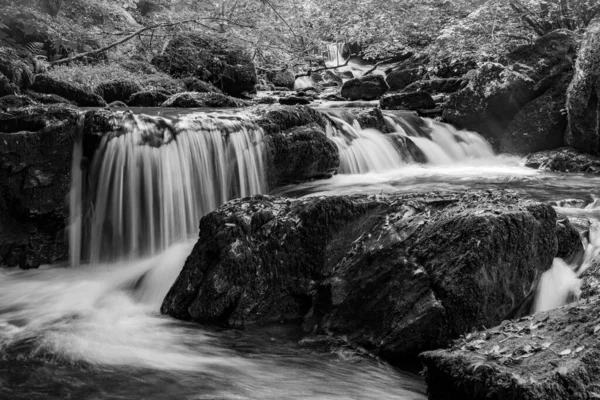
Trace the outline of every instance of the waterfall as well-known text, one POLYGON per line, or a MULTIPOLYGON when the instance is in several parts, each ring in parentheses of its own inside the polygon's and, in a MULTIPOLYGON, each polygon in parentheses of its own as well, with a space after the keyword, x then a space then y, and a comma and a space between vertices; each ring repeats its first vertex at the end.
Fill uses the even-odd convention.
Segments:
POLYGON ((351 114, 329 110, 327 114, 330 122, 327 128, 327 135, 337 146, 340 153, 340 174, 360 174, 390 171, 420 161, 425 161, 430 164, 446 164, 477 159, 485 159, 494 157, 494 152, 490 144, 477 133, 456 129, 450 125, 427 119, 416 118, 411 115, 400 116, 392 113, 385 113, 384 118, 392 133, 386 134, 374 129, 363 129, 358 122, 351 114))
MULTIPOLYGON (((198 114, 172 123, 164 118, 139 116, 129 113, 123 118, 121 131, 104 136, 94 158, 90 173, 91 186, 88 190, 89 204, 79 235, 84 238, 81 257, 93 263, 123 259, 133 259, 159 253, 173 244, 196 234, 200 218, 230 199, 266 192, 267 188, 264 172, 265 153, 262 129, 241 116, 198 114)), ((72 264, 77 265, 78 249, 72 250, 72 264)))

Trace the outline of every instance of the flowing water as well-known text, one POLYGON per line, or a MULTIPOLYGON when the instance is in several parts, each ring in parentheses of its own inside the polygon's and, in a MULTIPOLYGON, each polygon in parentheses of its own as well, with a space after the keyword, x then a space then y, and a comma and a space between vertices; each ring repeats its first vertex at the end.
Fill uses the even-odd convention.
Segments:
MULTIPOLYGON (((398 399, 425 399, 425 388, 420 376, 398 370, 359 350, 302 340, 297 326, 283 325, 250 328, 244 331, 222 330, 175 321, 158 313, 161 301, 181 269, 194 244, 200 217, 232 197, 266 192, 264 138, 261 129, 241 115, 196 113, 155 117, 126 115, 124 129, 103 140, 85 177, 77 167, 82 158, 81 146, 75 145, 71 205, 71 267, 47 266, 34 271, 0 270, 0 399, 398 399)), ((277 189, 272 193, 296 197, 326 194, 415 192, 420 190, 511 189, 528 198, 544 201, 576 199, 581 208, 557 208, 584 229, 590 229, 587 251, 582 264, 587 267, 598 254, 600 211, 592 195, 597 194, 600 178, 576 174, 547 173, 528 169, 519 157, 494 155, 488 143, 475 133, 459 131, 447 125, 391 113, 386 114, 390 135, 364 129, 342 113, 328 112, 331 123, 326 132, 340 149, 341 173, 332 178, 277 189)), ((557 261, 545 284, 550 294, 539 293, 538 309, 555 307, 577 288, 578 280, 573 268, 557 261), (555 292, 556 286, 566 285, 565 291, 555 292)))

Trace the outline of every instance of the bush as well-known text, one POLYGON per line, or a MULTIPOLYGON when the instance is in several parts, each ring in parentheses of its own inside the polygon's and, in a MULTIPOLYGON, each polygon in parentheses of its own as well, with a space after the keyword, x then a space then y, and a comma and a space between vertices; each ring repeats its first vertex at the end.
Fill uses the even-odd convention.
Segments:
POLYGON ((139 84, 143 90, 164 90, 170 93, 174 93, 183 89, 182 83, 163 73, 159 73, 147 74, 140 71, 133 71, 115 63, 100 63, 93 65, 74 64, 70 65, 59 65, 52 68, 48 71, 49 75, 59 80, 68 82, 83 89, 91 92, 99 85, 107 82, 116 80, 133 82, 139 84))

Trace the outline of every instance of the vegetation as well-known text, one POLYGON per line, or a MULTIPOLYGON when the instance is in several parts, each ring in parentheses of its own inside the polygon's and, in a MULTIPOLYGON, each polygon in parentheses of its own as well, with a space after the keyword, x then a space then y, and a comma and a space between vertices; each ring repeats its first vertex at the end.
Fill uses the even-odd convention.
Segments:
POLYGON ((111 61, 135 58, 146 61, 161 53, 168 41, 184 32, 199 31, 246 50, 260 70, 264 71, 320 65, 327 54, 327 45, 333 43, 354 43, 353 50, 367 58, 382 60, 402 54, 416 54, 429 61, 429 69, 434 70, 442 65, 466 61, 496 61, 513 48, 555 29, 583 30, 600 12, 600 3, 596 0, 345 0, 309 0, 301 2, 289 0, 103 0, 92 2, 85 0, 72 0, 68 2, 35 0, 8 1, 0 0, 0 46, 24 47, 53 61, 98 49, 111 61))

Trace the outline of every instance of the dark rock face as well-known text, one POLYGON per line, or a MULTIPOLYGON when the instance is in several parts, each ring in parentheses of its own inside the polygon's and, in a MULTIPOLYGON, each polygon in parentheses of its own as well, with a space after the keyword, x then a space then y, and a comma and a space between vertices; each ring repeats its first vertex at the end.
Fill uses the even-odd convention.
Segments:
POLYGON ((272 135, 269 148, 274 170, 277 175, 275 179, 278 185, 293 182, 301 182, 317 178, 330 177, 336 173, 339 166, 339 153, 335 144, 328 139, 322 127, 315 123, 292 128, 276 135, 272 135))
POLYGON ((14 84, 9 81, 6 77, 0 74, 0 96, 15 95, 19 93, 20 91, 18 87, 14 84))
POLYGON ((279 103, 283 105, 306 105, 311 103, 310 99, 306 97, 290 96, 288 97, 284 97, 279 99, 279 103))
POLYGON ((213 93, 184 92, 173 95, 162 104, 162 107, 198 108, 229 107, 233 108, 246 106, 248 103, 242 100, 218 93, 213 93))
POLYGON ((170 97, 166 92, 155 90, 150 91, 143 91, 135 93, 127 100, 127 104, 132 107, 157 107, 162 105, 170 97))
MULTIPOLYGON (((508 55, 508 62, 513 65, 509 68, 497 63, 483 63, 472 75, 468 85, 463 89, 451 95, 444 106, 443 118, 448 122, 463 128, 476 131, 485 136, 498 150, 500 141, 504 139, 503 145, 509 147, 510 135, 520 140, 519 131, 521 127, 539 136, 537 132, 540 128, 524 123, 526 113, 532 110, 524 110, 520 119, 515 121, 512 133, 506 136, 509 125, 526 104, 542 95, 564 79, 568 81, 572 73, 577 37, 575 33, 564 30, 558 30, 550 33, 539 39, 534 44, 521 47, 508 55)), ((536 119, 540 121, 545 115, 552 114, 553 120, 546 128, 551 128, 553 138, 560 125, 555 112, 563 104, 558 104, 545 107, 545 111, 537 113, 536 119)), ((541 99, 540 103, 547 101, 561 101, 560 96, 549 94, 545 99, 541 99)), ((527 143, 526 137, 522 142, 533 147, 541 145, 527 143)), ((517 142, 513 147, 520 151, 528 151, 519 149, 517 142)), ((544 142, 553 142, 544 138, 544 142)))
POLYGON ((344 83, 341 89, 341 96, 348 100, 374 100, 379 98, 390 89, 384 78, 379 75, 369 75, 364 77, 351 79, 344 83))
POLYGON ((282 71, 276 71, 267 73, 267 78, 274 86, 279 87, 284 87, 292 90, 294 89, 295 77, 293 72, 289 70, 282 71))
POLYGON ((31 89, 39 93, 52 94, 60 96, 75 103, 80 106, 85 107, 101 107, 106 106, 106 102, 101 97, 96 94, 88 92, 73 85, 67 82, 60 81, 46 74, 41 74, 36 76, 31 89))
POLYGON ((256 123, 265 131, 268 160, 267 173, 270 188, 279 186, 286 183, 303 181, 330 176, 336 173, 339 166, 339 154, 336 146, 331 140, 327 138, 324 130, 327 122, 323 114, 307 106, 273 106, 253 110, 256 123))
POLYGON ((596 19, 588 28, 578 55, 574 78, 568 91, 567 108, 569 123, 568 131, 565 138, 566 144, 579 150, 600 155, 600 71, 597 66, 600 61, 600 20, 596 19))
POLYGON ((113 80, 115 81, 104 82, 98 85, 94 90, 94 92, 103 98, 108 103, 112 103, 116 101, 126 102, 133 94, 142 91, 142 87, 136 82, 120 80, 113 80))
POLYGON ((186 36, 178 36, 170 41, 163 54, 154 58, 152 62, 161 70, 176 78, 195 77, 203 81, 211 83, 229 95, 240 96, 244 93, 254 93, 256 84, 258 83, 255 69, 251 59, 241 48, 228 47, 216 39, 197 34, 190 34, 186 36))
POLYGON ((425 366, 425 379, 428 384, 429 400, 465 399, 472 400, 494 399, 505 400, 528 400, 591 399, 600 391, 600 346, 597 338, 600 321, 600 302, 595 298, 584 302, 575 303, 569 306, 515 321, 509 321, 489 330, 473 334, 454 343, 451 349, 423 353, 420 358, 425 366))
POLYGON ((430 93, 453 93, 465 88, 468 84, 468 79, 460 78, 447 78, 443 79, 420 80, 413 83, 404 88, 404 92, 424 91, 430 93))
POLYGON ((421 91, 416 92, 391 94, 382 97, 380 104, 382 109, 387 110, 412 110, 431 109, 436 107, 435 102, 429 93, 421 91))
POLYGON ((525 105, 508 125, 506 134, 499 139, 499 148, 501 152, 510 153, 528 153, 559 148, 564 145, 564 138, 567 126, 567 117, 564 112, 564 105, 566 101, 566 90, 570 80, 571 76, 565 76, 544 94, 525 105))
POLYGON ((182 81, 187 91, 206 93, 222 93, 222 91, 213 85, 209 83, 200 80, 196 78, 187 78, 182 81))
POLYGON ((420 69, 416 68, 412 68, 410 69, 406 69, 394 71, 390 72, 386 77, 386 81, 390 88, 390 91, 399 91, 404 89, 408 86, 421 79, 422 75, 420 69))
POLYGON ((580 172, 594 174, 600 174, 600 157, 580 152, 571 148, 558 148, 560 149, 549 151, 544 151, 532 154, 527 157, 526 166, 531 168, 563 172, 580 172))
POLYGON ((177 318, 205 323, 237 324, 247 322, 303 318, 306 332, 345 335, 353 342, 373 350, 393 360, 444 344, 450 339, 477 326, 492 326, 500 322, 510 309, 523 300, 537 274, 550 266, 558 248, 555 211, 548 205, 520 201, 514 194, 500 192, 468 192, 461 194, 431 194, 384 196, 335 196, 293 200, 266 196, 234 200, 201 219, 199 240, 162 305, 162 311, 177 318))
POLYGON ((37 104, 36 102, 27 96, 19 95, 8 95, 6 96, 0 97, 0 109, 7 110, 13 108, 19 108, 31 106, 37 104))
POLYGON ((35 268, 44 263, 51 263, 67 259, 68 253, 66 230, 68 215, 67 198, 70 186, 70 175, 73 140, 77 132, 78 111, 74 108, 54 107, 44 106, 11 111, 11 118, 0 117, 0 165, 0 247, 0 265, 28 268, 35 268))
MULTIPOLYGON (((34 78, 33 74, 34 68, 32 61, 22 57, 13 49, 2 47, 0 50, 0 76, 4 76, 8 81, 11 84, 20 89, 26 89, 32 85, 34 78)), ((8 93, 12 95, 17 93, 8 93)))

